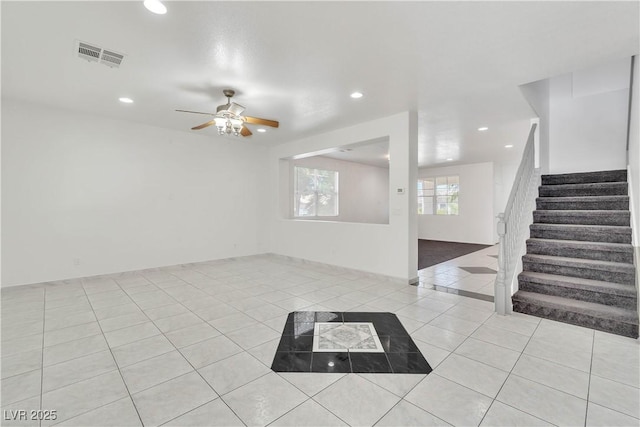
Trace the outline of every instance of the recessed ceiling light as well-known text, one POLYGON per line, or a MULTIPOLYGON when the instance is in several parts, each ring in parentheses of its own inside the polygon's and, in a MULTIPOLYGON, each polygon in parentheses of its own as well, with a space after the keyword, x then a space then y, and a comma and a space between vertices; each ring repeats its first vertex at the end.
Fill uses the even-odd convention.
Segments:
POLYGON ((257 129, 257 132, 263 133, 266 132, 266 129, 262 128, 258 128, 260 129, 257 129))
POLYGON ((350 96, 351 98, 358 99, 363 97, 363 94, 360 92, 353 92, 350 96))
POLYGON ((486 127, 480 127, 479 126, 478 131, 486 131, 490 128, 486 127))
POLYGON ((447 158, 446 161, 453 161, 453 158, 447 158))
POLYGON ((505 145, 505 148, 513 148, 513 145, 509 144, 510 145, 505 145))
POLYGON ((120 97, 122 98, 119 98, 119 101, 123 103, 130 103, 128 104, 135 102, 130 98, 124 97, 120 97))
POLYGON ((166 6, 163 5, 160 0, 144 0, 144 6, 150 11, 156 14, 166 14, 167 10, 166 6))

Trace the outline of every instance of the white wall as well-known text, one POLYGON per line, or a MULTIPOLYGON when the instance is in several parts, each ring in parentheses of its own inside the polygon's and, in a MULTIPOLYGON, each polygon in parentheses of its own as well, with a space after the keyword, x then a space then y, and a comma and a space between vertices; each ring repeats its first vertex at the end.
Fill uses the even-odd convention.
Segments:
POLYGON ((279 145, 270 149, 269 156, 272 187, 275 191, 281 187, 281 159, 297 155, 382 137, 388 137, 391 161, 389 171, 389 189, 390 211, 389 224, 374 224, 297 220, 282 218, 280 197, 274 197, 272 206, 271 251, 278 254, 371 272, 410 281, 417 277, 417 229, 415 212, 417 208, 415 183, 417 166, 417 114, 406 112, 327 133, 279 145), (395 194, 398 188, 405 189, 404 194, 395 194))
POLYGON ((539 130, 539 151, 541 174, 554 174, 619 169, 624 169, 626 164, 626 130, 628 103, 629 58, 623 58, 587 69, 527 84, 520 87, 523 94, 540 119, 539 130))
POLYGON ((281 199, 287 202, 287 218, 293 218, 292 197, 294 189, 293 166, 299 166, 335 171, 339 172, 339 213, 337 217, 325 218, 332 221, 355 222, 389 224, 389 169, 321 156, 314 156, 289 161, 290 166, 289 183, 286 194, 280 194, 281 199))
POLYGON ((540 169, 540 174, 549 174, 549 169, 550 143, 549 139, 550 109, 549 101, 550 93, 550 88, 549 79, 542 80, 520 86, 523 95, 527 100, 539 119, 537 130, 538 134, 538 143, 536 147, 536 151, 537 165, 540 169))
MULTIPOLYGON (((634 246, 640 249, 640 123, 640 56, 635 57, 634 77, 630 126, 628 160, 628 179, 630 187, 630 197, 632 214, 633 240, 634 246)), ((640 264, 640 258, 635 260, 640 264)))
POLYGON ((549 137, 550 144, 549 157, 549 173, 553 174, 621 169, 626 168, 626 140, 628 105, 629 57, 588 70, 584 70, 552 78, 549 84, 549 112, 550 116, 549 137))
POLYGON ((495 231, 494 200, 494 177, 493 162, 481 163, 435 168, 419 168, 418 173, 418 178, 458 175, 460 180, 459 201, 459 215, 418 215, 418 237, 423 239, 482 244, 493 244, 497 242, 495 231))
POLYGON ((174 131, 74 112, 2 100, 2 285, 6 286, 132 270, 266 252, 267 221, 264 217, 268 188, 258 185, 267 181, 266 149, 231 139, 174 131))

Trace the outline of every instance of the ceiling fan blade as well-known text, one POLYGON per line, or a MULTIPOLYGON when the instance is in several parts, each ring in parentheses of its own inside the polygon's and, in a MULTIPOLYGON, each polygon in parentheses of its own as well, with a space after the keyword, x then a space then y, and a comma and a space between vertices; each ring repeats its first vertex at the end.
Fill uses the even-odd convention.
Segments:
POLYGON ((252 133, 246 126, 243 126, 241 132, 240 132, 243 137, 249 136, 253 134, 252 133))
POLYGON ((212 120, 190 129, 195 130, 199 130, 210 126, 215 124, 215 122, 216 121, 212 120))
POLYGON ((193 113, 197 114, 212 115, 212 116, 215 114, 203 112, 192 111, 186 110, 175 110, 176 112, 180 112, 193 113))
POLYGON ((248 123, 252 124, 263 125, 272 127, 277 128, 279 127, 279 122, 277 121, 270 120, 259 118, 252 117, 248 116, 244 116, 245 121, 248 123))

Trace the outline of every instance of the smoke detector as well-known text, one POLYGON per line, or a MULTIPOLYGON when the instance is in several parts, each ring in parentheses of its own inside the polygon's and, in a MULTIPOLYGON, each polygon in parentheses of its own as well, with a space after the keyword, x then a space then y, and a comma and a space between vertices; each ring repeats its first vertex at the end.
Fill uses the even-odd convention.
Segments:
POLYGON ((94 44, 83 42, 78 40, 76 43, 76 50, 78 57, 86 60, 90 62, 97 62, 112 68, 119 68, 124 58, 124 55, 98 46, 94 44))

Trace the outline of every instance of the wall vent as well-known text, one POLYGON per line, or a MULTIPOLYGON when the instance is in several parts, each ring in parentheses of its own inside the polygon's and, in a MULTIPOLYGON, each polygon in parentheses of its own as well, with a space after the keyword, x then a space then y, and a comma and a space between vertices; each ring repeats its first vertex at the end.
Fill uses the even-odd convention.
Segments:
POLYGON ((95 45, 79 41, 76 42, 76 50, 78 57, 93 62, 98 62, 112 68, 119 68, 124 59, 124 55, 110 50, 104 49, 95 45))

